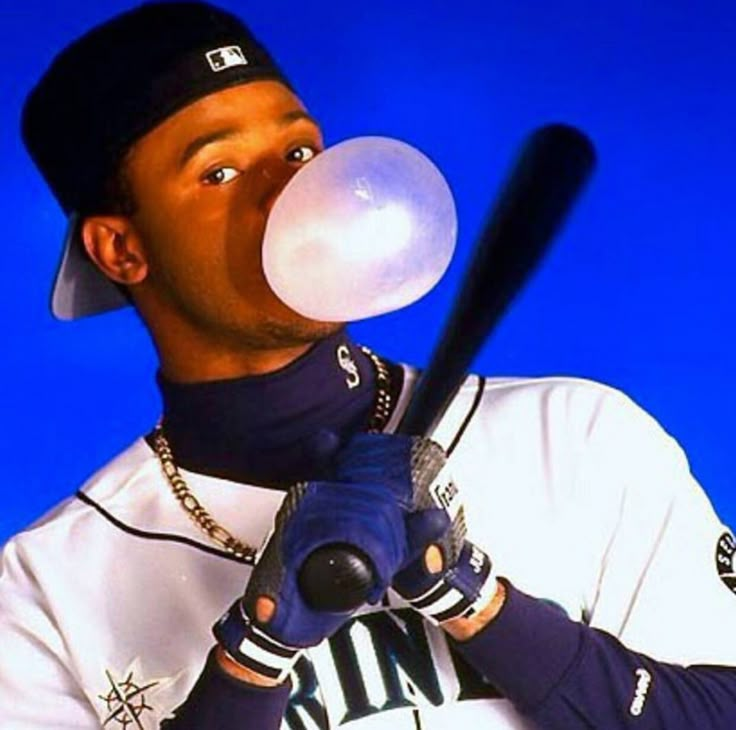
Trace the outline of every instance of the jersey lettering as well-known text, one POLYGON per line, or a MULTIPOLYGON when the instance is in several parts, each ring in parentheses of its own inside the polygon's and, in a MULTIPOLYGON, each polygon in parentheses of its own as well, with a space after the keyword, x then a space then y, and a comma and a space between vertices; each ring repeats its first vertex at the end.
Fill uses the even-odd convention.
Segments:
POLYGON ((289 703, 284 716, 284 725, 292 730, 329 730, 329 725, 327 714, 324 706, 317 696, 318 682, 312 663, 303 655, 298 661, 291 675, 292 687, 289 703))
POLYGON ((468 663, 459 653, 453 650, 451 654, 452 661, 459 685, 459 693, 457 697, 457 701, 485 699, 502 699, 503 695, 468 663))
POLYGON ((487 698, 497 699, 502 696, 442 640, 442 660, 429 638, 426 625, 419 614, 408 608, 360 615, 346 623, 328 642, 331 670, 340 685, 340 697, 324 698, 320 692, 318 674, 311 660, 306 656, 301 658, 292 674, 293 687, 283 726, 289 730, 326 730, 330 727, 328 710, 323 703, 326 698, 333 708, 340 707, 338 725, 397 708, 410 708, 424 705, 439 706, 445 702, 487 698), (455 675, 451 681, 443 680, 437 668, 441 663, 455 675))

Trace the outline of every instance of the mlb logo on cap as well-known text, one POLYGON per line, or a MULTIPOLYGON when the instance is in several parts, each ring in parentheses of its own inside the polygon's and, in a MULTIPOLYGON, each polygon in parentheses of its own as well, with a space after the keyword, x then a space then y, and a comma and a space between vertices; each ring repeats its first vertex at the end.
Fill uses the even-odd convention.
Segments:
POLYGON ((207 60, 212 70, 218 72, 231 67, 244 65, 248 65, 248 62, 239 46, 227 46, 210 51, 206 53, 207 60))

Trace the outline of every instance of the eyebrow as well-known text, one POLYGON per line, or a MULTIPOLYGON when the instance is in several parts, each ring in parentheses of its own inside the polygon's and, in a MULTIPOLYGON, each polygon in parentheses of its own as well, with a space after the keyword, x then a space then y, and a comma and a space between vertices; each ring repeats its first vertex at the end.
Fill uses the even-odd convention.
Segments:
POLYGON ((316 120, 312 116, 302 109, 295 109, 295 110, 288 112, 282 116, 278 123, 279 126, 285 126, 299 120, 305 120, 318 127, 319 126, 316 120))
POLYGON ((179 160, 178 166, 180 170, 184 168, 191 158, 195 156, 201 149, 210 144, 233 137, 237 134, 237 130, 233 128, 225 128, 201 135, 190 142, 186 147, 179 160))
MULTIPOLYGON (((201 149, 210 144, 237 136, 241 131, 232 127, 228 127, 198 136, 187 145, 179 160, 178 167, 181 170, 201 149)), ((287 126, 297 121, 304 120, 318 127, 316 120, 304 110, 296 109, 285 114, 278 120, 277 125, 281 127, 287 126)))

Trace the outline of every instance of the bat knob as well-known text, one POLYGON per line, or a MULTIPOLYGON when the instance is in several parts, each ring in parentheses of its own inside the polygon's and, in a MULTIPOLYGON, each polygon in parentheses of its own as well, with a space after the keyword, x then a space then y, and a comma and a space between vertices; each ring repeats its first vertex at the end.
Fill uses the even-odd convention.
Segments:
POLYGON ((365 601, 375 583, 375 573, 371 562, 367 555, 354 546, 344 543, 334 543, 319 548, 311 553, 302 565, 297 576, 297 583, 304 602, 313 610, 327 612, 350 612, 362 605, 365 601))

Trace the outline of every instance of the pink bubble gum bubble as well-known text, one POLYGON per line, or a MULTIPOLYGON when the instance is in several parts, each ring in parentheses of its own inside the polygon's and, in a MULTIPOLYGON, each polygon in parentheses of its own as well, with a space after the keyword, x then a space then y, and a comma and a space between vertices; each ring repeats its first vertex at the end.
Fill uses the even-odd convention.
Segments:
POLYGON ((317 156, 292 178, 274 204, 267 224, 263 246, 263 266, 267 280, 277 296, 293 310, 312 319, 324 321, 353 321, 400 309, 427 294, 440 279, 450 263, 457 237, 457 217, 453 196, 442 174, 426 156, 401 141, 380 137, 362 137, 339 143, 317 156))

